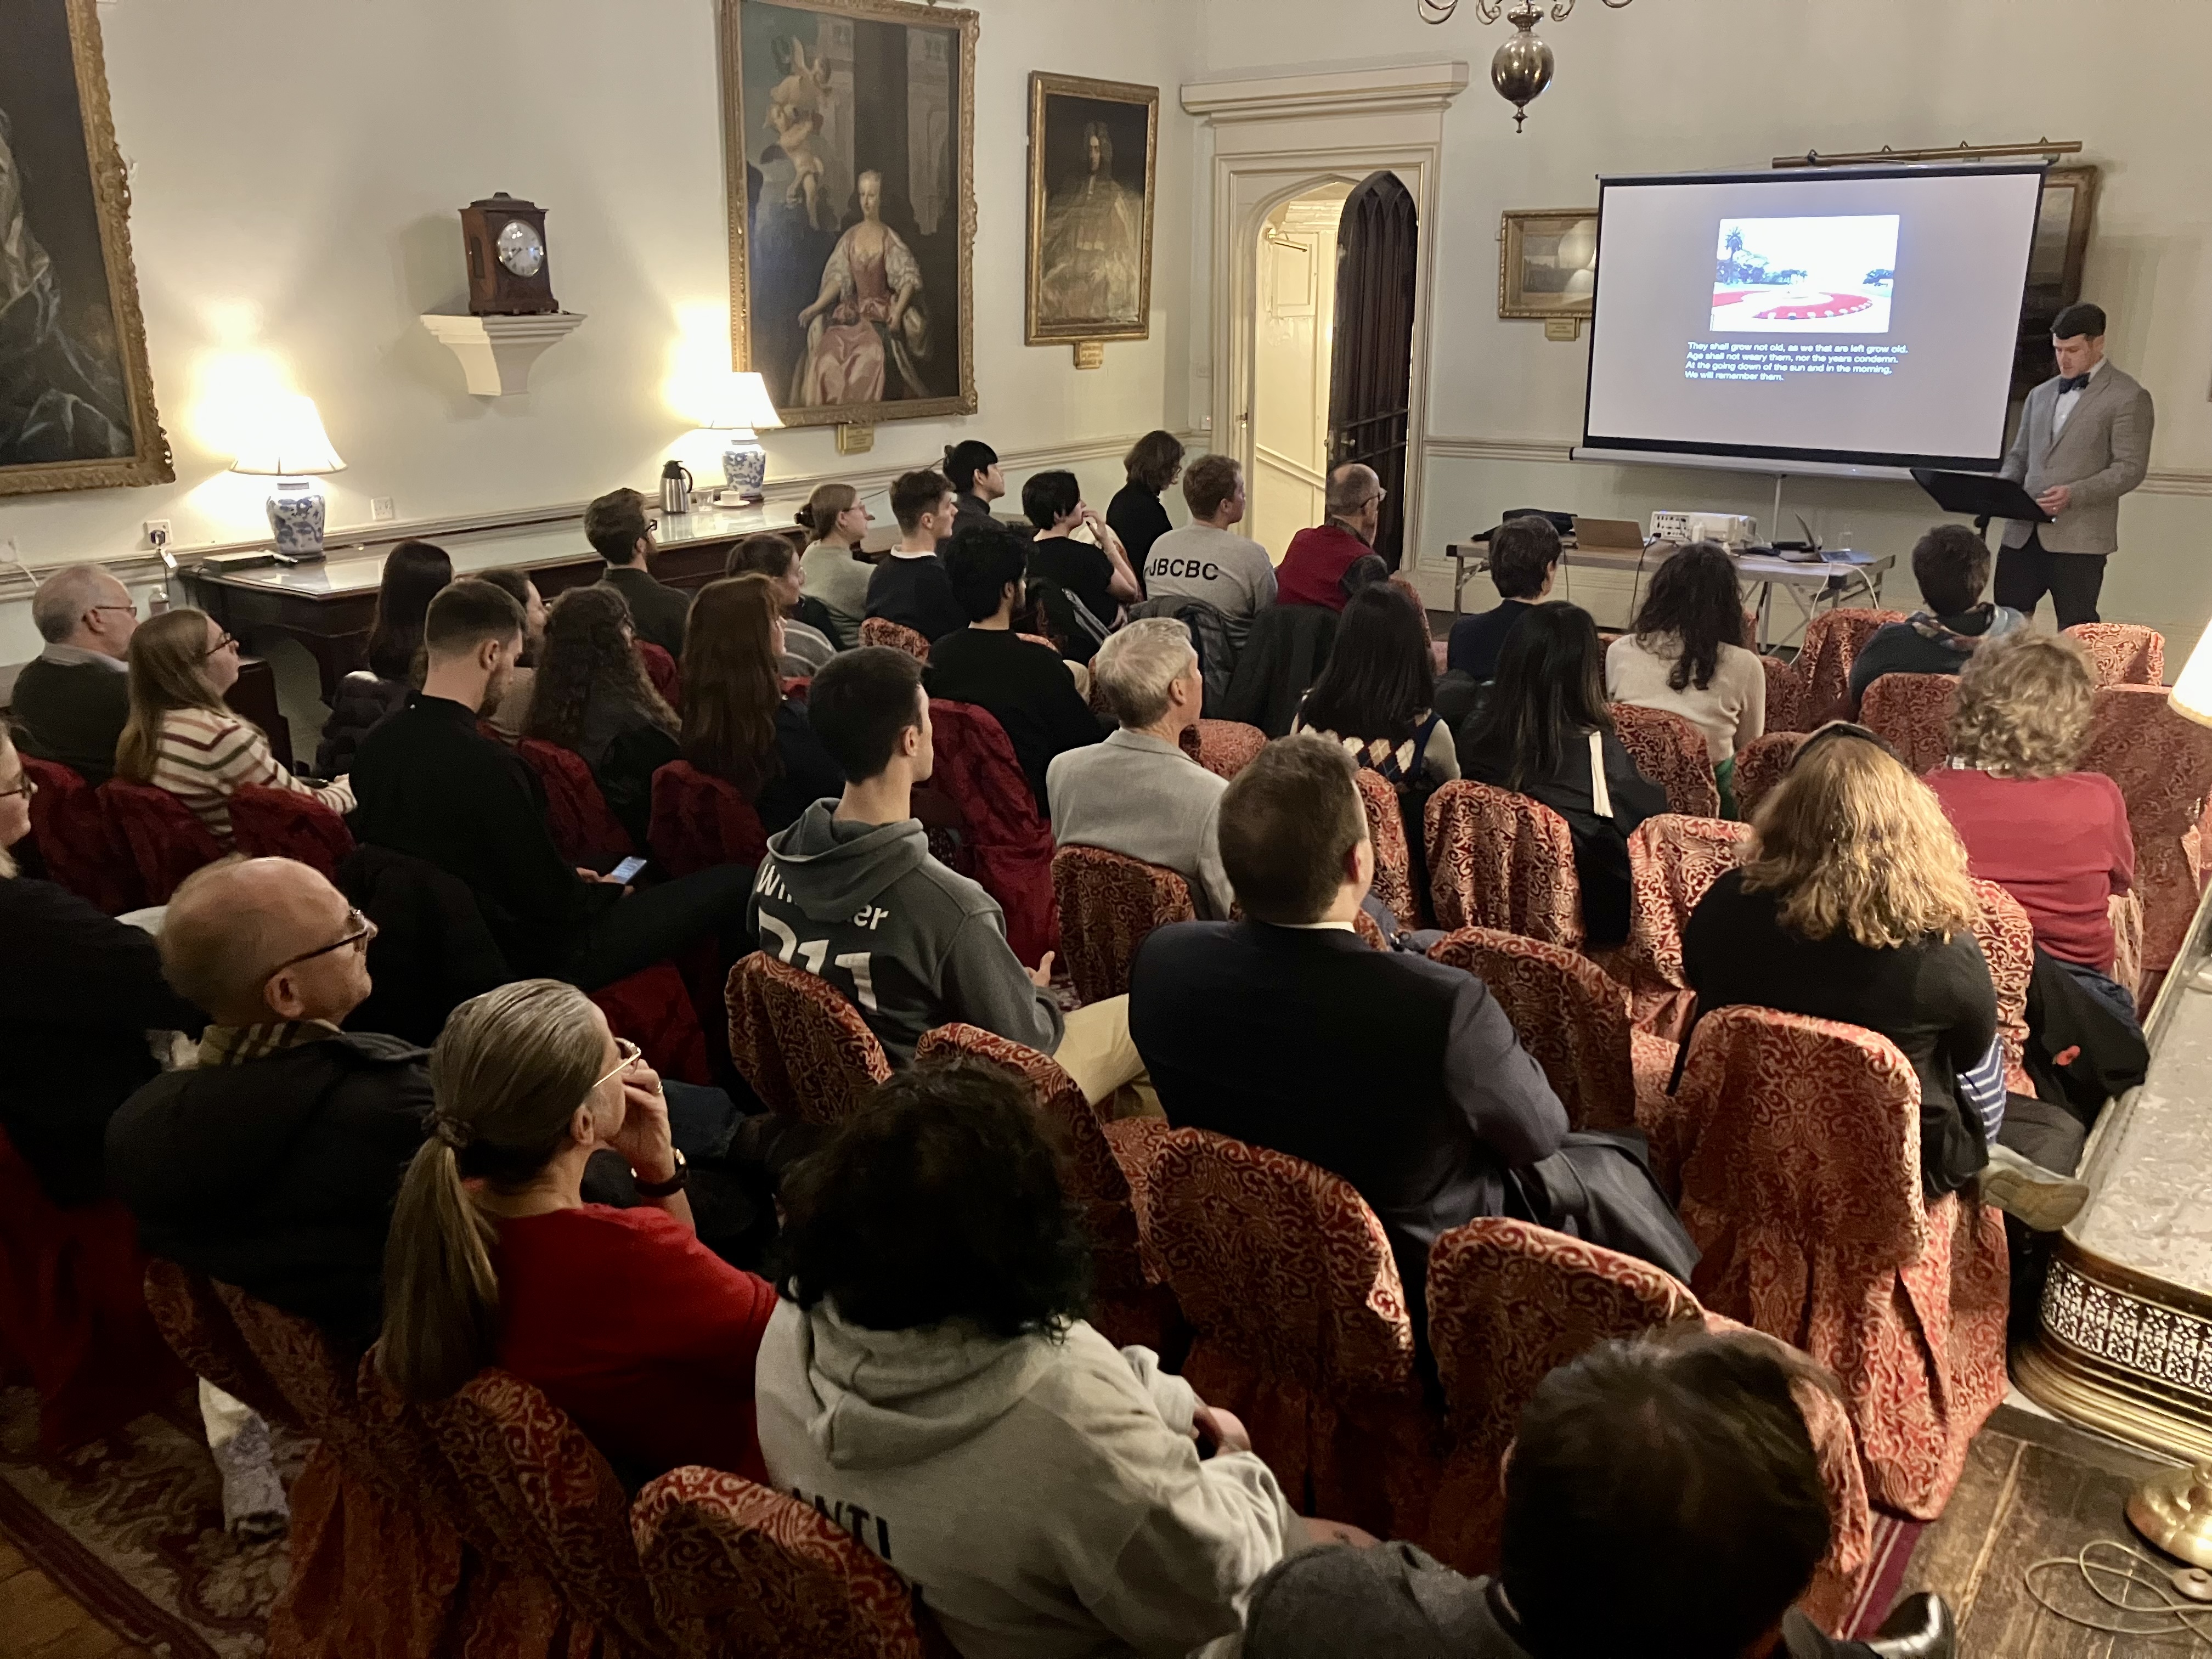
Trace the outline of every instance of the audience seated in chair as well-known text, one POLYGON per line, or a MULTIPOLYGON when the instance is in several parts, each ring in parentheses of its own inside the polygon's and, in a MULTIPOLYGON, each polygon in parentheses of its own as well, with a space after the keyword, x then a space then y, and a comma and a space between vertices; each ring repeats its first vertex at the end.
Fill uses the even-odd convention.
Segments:
POLYGON ((196 1037, 207 1018, 164 981, 156 942, 149 933, 103 914, 85 899, 48 881, 22 876, 7 850, 29 834, 31 782, 0 723, 0 1042, 13 1058, 0 1079, 0 1127, 56 1206, 91 1204, 105 1194, 101 1147, 110 1117, 131 1093, 159 1073, 148 1034, 174 1030, 196 1037))
POLYGON ((645 844, 649 827, 652 774, 679 756, 680 718, 655 687, 637 651, 635 634, 623 593, 604 583, 565 591, 553 603, 523 738, 551 744, 580 755, 590 768, 599 793, 635 845, 645 844))
POLYGON ((1494 679, 1504 644, 1522 616, 1551 596, 1562 550, 1559 532, 1547 518, 1531 514, 1507 520, 1492 533, 1488 574, 1501 599, 1495 608, 1455 622, 1449 635, 1446 665, 1448 672, 1464 674, 1478 684, 1494 679))
POLYGON ((68 566, 44 579, 32 597, 32 619, 45 645, 40 654, 19 672, 9 696, 13 715, 21 726, 24 753, 69 766, 94 787, 106 780, 114 768, 116 746, 130 714, 126 669, 130 641, 138 624, 136 604, 124 585, 96 563, 68 566))
POLYGON ((523 639, 522 612, 507 593, 489 583, 463 579, 438 594, 425 622, 428 672, 423 690, 363 741, 356 770, 362 804, 351 821, 356 839, 423 859, 469 885, 511 967, 519 973, 562 976, 588 990, 599 990, 720 932, 726 945, 736 944, 751 874, 741 866, 711 869, 634 895, 562 860, 547 824, 542 791, 530 766, 514 751, 477 732, 479 715, 499 702, 523 639))
POLYGON ((1376 471, 1360 463, 1347 462, 1331 471, 1325 495, 1326 520, 1322 526, 1300 530, 1291 541, 1278 571, 1277 603, 1283 605, 1310 605, 1341 612, 1348 597, 1343 580, 1354 562, 1371 554, 1384 493, 1376 471))
POLYGON ((2005 1111, 2004 1060, 1990 972, 1972 931, 1979 913, 1963 848, 1933 794, 1863 727, 1827 726, 1800 748, 1781 784, 1762 802, 1745 864, 1720 876, 1697 906, 1682 933, 1683 969, 1700 1018, 1718 1008, 1743 1003, 1863 1027, 1890 1040, 1918 1078, 1923 1186, 1930 1199, 1979 1183, 1982 1198, 2042 1230, 2063 1226, 2087 1199, 2085 1186, 2040 1169, 1999 1141, 2005 1111))
MULTIPOLYGON (((1137 602, 1144 592, 1115 532, 1084 501, 1076 475, 1062 469, 1034 473, 1023 483, 1023 511, 1034 529, 1029 541, 1027 574, 1032 581, 1052 584, 1082 606, 1101 629, 1109 632, 1121 623, 1122 605, 1137 602), (1077 539, 1078 530, 1085 532, 1089 539, 1077 539)), ((1071 647, 1066 654, 1087 661, 1093 651, 1071 647)))
POLYGON ((1218 813, 1225 781, 1191 759, 1180 746, 1182 734, 1198 724, 1204 694, 1198 659, 1185 625, 1164 617, 1135 620, 1109 637, 1091 665, 1095 688, 1121 723, 1103 742, 1069 750, 1053 758, 1047 773, 1055 839, 1060 844, 1096 847, 1176 872, 1185 878, 1203 915, 1217 919, 1228 918, 1234 900, 1218 848, 1218 813))
POLYGON ((1808 1379, 1832 1394, 1834 1381, 1800 1355, 1748 1334, 1707 1335, 1692 1326, 1603 1344, 1551 1373, 1526 1407, 1505 1465, 1502 1566, 1495 1577, 1467 1578, 1402 1541, 1364 1551, 1320 1548, 1286 1559, 1254 1592, 1243 1652, 1249 1659, 1316 1659, 1347 1653, 1390 1654, 1393 1659, 1589 1659, 1638 1654, 1743 1659, 1951 1659, 1955 1626, 1947 1604, 1926 1594, 1906 1598, 1871 1644, 1836 1641, 1793 1609, 1828 1549, 1832 1523, 1815 1449, 1791 1385, 1808 1379))
POLYGON ((857 647, 874 566, 859 553, 871 519, 853 486, 836 482, 819 485, 793 518, 811 539, 800 557, 803 593, 820 603, 830 616, 836 639, 842 649, 857 647))
POLYGON ((453 579, 452 562, 445 550, 427 542, 410 539, 393 547, 385 559, 366 650, 367 669, 348 673, 339 681, 317 750, 315 769, 324 777, 348 774, 361 736, 404 705, 417 667, 424 617, 432 598, 453 579))
POLYGON ((1171 432, 1156 428, 1139 438, 1124 457, 1125 483, 1111 499, 1105 515, 1149 592, 1150 586, 1146 568, 1150 552, 1158 538, 1171 532, 1171 521, 1159 498, 1182 474, 1186 447, 1171 432))
POLYGON ((2023 628, 2028 621, 2019 611, 1982 599, 1991 569, 1991 554, 1982 537, 1966 525, 1946 524, 1935 526, 1917 543, 1911 554, 1913 574, 1926 606, 1905 621, 1881 627, 1864 644, 1851 661, 1849 684, 1851 709, 1855 716, 1867 687, 1886 672, 1958 673, 1980 641, 2023 628))
POLYGON ((763 1343, 757 1385, 761 1443, 770 1485, 848 1522, 854 1536, 909 1580, 961 1653, 1188 1652, 1238 1631, 1249 1588, 1285 1553, 1335 1535, 1367 1542, 1364 1534, 1297 1516, 1235 1418, 1207 1407, 1146 1348, 1115 1349, 1086 1322, 1091 1249, 1022 1085, 994 1067, 954 1062, 896 1076, 787 1179, 779 1304, 763 1343))
POLYGON ((1401 794, 1426 792, 1461 776, 1452 731, 1433 708, 1436 674, 1426 620, 1418 603, 1390 581, 1364 586, 1345 605, 1327 664, 1305 697, 1291 730, 1315 732, 1341 744, 1361 768, 1375 771, 1401 794))
POLYGON ((274 758, 261 731, 228 708, 224 697, 240 672, 239 642, 200 611, 184 607, 150 620, 132 635, 128 677, 131 716, 118 743, 114 775, 129 781, 159 787, 179 798, 223 849, 233 844, 226 802, 233 788, 248 783, 303 792, 340 814, 351 811, 356 800, 345 778, 319 787, 295 777, 274 758))
POLYGON ((159 946, 166 978, 179 995, 208 1012, 196 1067, 166 1073, 144 1084, 112 1116, 105 1142, 108 1185, 137 1217, 146 1249, 321 1326, 334 1341, 357 1352, 374 1339, 380 1320, 380 1285, 387 1224, 403 1170, 421 1143, 432 1102, 423 1051, 392 1037, 338 1029, 372 989, 365 955, 374 929, 331 884, 305 866, 282 860, 228 860, 198 872, 168 903, 159 946))
POLYGON ((386 1260, 386 1307, 378 1364, 403 1395, 417 1401, 445 1400, 491 1364, 534 1385, 577 1424, 633 1486, 682 1464, 702 1464, 763 1480, 751 1404, 755 1358, 775 1298, 766 1281, 726 1264, 698 1241, 686 1191, 690 1170, 674 1141, 662 1083, 581 993, 556 981, 511 982, 457 1008, 428 1059, 434 1109, 399 1189, 386 1260), (586 1165, 603 1148, 629 1165, 641 1203, 622 1210, 585 1200, 586 1165))
POLYGON ((1733 778, 1735 755, 1765 732, 1767 677, 1762 661, 1744 646, 1744 615, 1734 564, 1720 544, 1703 540, 1684 547, 1666 559, 1654 574, 1630 634, 1614 641, 1605 653, 1606 691, 1610 701, 1676 714, 1689 720, 1703 734, 1720 793, 1722 816, 1736 817, 1733 778))
POLYGON ((1627 839, 1647 817, 1668 811, 1664 792, 1642 775, 1620 745, 1607 707, 1596 630, 1589 613, 1565 602, 1546 601, 1522 616, 1505 641, 1492 694, 1461 730, 1456 746, 1462 777, 1526 795, 1560 816, 1571 833, 1587 944, 1595 947, 1616 945, 1626 939, 1630 920, 1627 839))
POLYGON ((1141 1067, 1128 1038, 1127 1000, 1116 998, 1064 1017, 1049 990, 1050 956, 1030 971, 1007 945, 1001 908, 976 884, 936 860, 911 807, 914 787, 929 779, 933 763, 930 716, 917 663, 896 651, 867 647, 837 657, 812 684, 808 718, 848 780, 838 801, 818 800, 771 843, 748 911, 748 928, 766 952, 823 978, 857 1008, 896 1065, 910 1063, 919 1038, 930 1028, 958 1020, 1056 1057, 1094 1103, 1134 1079, 1141 1067))
POLYGON ((1557 1152, 1568 1128, 1563 1107, 1478 977, 1413 953, 1373 951, 1352 929, 1372 878, 1373 854, 1350 759, 1337 744, 1310 733, 1274 742, 1230 783, 1220 806, 1221 856, 1245 920, 1237 922, 1190 922, 1155 931, 1138 951, 1129 1000, 1131 1031, 1170 1121, 1290 1154, 1348 1181, 1376 1213, 1389 1237, 1408 1298, 1417 1306, 1428 1248, 1442 1232, 1476 1216, 1504 1212, 1506 1173, 1557 1152))
POLYGON ((682 757, 699 770, 728 783, 750 801, 770 834, 787 827, 812 801, 841 793, 843 775, 815 733, 803 704, 785 696, 778 674, 792 626, 778 609, 781 593, 773 579, 757 574, 720 580, 702 588, 693 605, 683 665, 686 689, 681 741, 682 757))
POLYGON ((648 516, 645 497, 634 489, 621 489, 592 501, 586 509, 584 535, 608 565, 600 583, 619 593, 626 603, 637 636, 659 647, 680 659, 690 596, 660 581, 652 574, 658 520, 648 516))
POLYGON ((996 522, 992 503, 1003 498, 1008 492, 998 455, 992 447, 980 440, 969 439, 945 447, 941 471, 955 492, 956 521, 946 529, 946 538, 972 522, 996 522))
POLYGON ((1180 529, 1164 530, 1139 557, 1146 593, 1152 599, 1192 599, 1212 605, 1225 623, 1231 664, 1241 651, 1254 617, 1277 600, 1277 572, 1265 549, 1258 542, 1232 532, 1247 514, 1247 490, 1240 464, 1231 456, 1211 453, 1193 462, 1183 476, 1182 492, 1192 521, 1180 529))
MULTIPOLYGON (((758 574, 775 585, 776 613, 782 624, 782 638, 777 653, 779 675, 787 679, 808 679, 842 647, 833 617, 821 600, 805 596, 799 551, 787 537, 769 532, 749 537, 731 550, 723 572, 726 579, 758 574)), ((686 652, 690 650, 694 630, 687 622, 686 652)), ((695 617, 704 589, 692 602, 695 617)), ((690 679, 684 679, 688 705, 690 679)))
POLYGON ((939 554, 940 538, 951 532, 955 514, 951 487, 941 473, 927 469, 902 474, 893 482, 890 499, 901 535, 900 544, 877 565, 866 585, 865 616, 908 627, 933 645, 937 640, 965 626, 969 619, 955 592, 939 554))
POLYGON ((1026 602, 1023 548, 1012 533, 994 526, 963 527, 944 556, 953 592, 969 623, 933 641, 924 681, 930 697, 976 705, 987 710, 1002 726, 1031 788, 1038 814, 1050 815, 1048 769, 1056 756, 1099 743, 1103 733, 1060 655, 1014 631, 1012 620, 1026 602))
POLYGON ((519 741, 526 725, 538 664, 542 660, 550 610, 528 574, 518 568, 483 572, 479 577, 507 592, 522 610, 525 621, 523 647, 506 690, 496 706, 484 711, 483 720, 508 742, 519 741))

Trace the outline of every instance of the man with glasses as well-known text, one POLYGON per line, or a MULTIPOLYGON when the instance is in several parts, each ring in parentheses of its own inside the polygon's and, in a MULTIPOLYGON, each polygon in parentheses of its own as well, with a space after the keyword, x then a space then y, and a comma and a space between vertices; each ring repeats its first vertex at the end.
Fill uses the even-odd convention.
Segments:
POLYGON ((636 637, 663 647, 680 660, 691 596, 656 579, 650 568, 658 523, 646 513, 645 497, 635 489, 624 488, 598 498, 588 505, 584 518, 585 535, 609 567, 600 580, 621 592, 629 605, 636 637))
POLYGON ((32 599, 33 621, 46 643, 40 655, 20 671, 11 696, 14 715, 22 728, 22 747, 29 754, 71 767, 93 785, 103 783, 112 773, 117 744, 128 716, 126 660, 129 643, 138 623, 137 610, 125 586, 97 564, 83 563, 58 570, 41 583, 32 599))
POLYGON ((1277 573, 1276 604, 1322 606, 1341 613, 1347 598, 1342 580, 1354 562, 1371 553, 1385 493, 1374 470, 1358 463, 1346 463, 1331 472, 1326 493, 1327 521, 1321 526, 1301 530, 1292 539, 1277 573))

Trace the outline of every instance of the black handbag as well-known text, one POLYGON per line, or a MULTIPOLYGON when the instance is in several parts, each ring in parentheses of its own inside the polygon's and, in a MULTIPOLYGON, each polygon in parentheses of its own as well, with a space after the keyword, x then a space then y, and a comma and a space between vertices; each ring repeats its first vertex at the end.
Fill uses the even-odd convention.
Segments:
POLYGON ((1646 1261, 1687 1284, 1701 1255, 1650 1168, 1647 1138, 1638 1130, 1569 1132, 1558 1152, 1506 1174, 1506 1209, 1509 1216, 1646 1261))

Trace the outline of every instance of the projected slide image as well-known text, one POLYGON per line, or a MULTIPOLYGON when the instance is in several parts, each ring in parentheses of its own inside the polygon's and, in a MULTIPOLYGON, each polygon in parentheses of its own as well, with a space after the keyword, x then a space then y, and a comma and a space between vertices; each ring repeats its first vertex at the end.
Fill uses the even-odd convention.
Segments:
POLYGON ((1719 223, 1710 328, 1715 331, 1771 334, 1818 333, 1880 334, 1888 332, 1900 215, 1856 215, 1814 217, 1723 218, 1719 223))

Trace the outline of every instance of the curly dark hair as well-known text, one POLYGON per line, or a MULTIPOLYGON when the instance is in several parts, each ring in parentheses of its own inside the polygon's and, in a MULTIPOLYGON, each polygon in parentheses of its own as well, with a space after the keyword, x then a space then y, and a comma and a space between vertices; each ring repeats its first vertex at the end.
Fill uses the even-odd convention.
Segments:
POLYGON ((628 705, 673 736, 679 731, 680 720, 652 684, 634 643, 629 605, 618 589, 605 584, 592 584, 564 591, 550 607, 544 643, 532 694, 525 736, 576 750, 584 742, 587 711, 595 699, 609 699, 628 705))
POLYGON ((1687 544, 1660 565, 1632 623, 1632 634, 1649 648, 1668 638, 1679 644, 1679 653, 1668 675, 1668 684, 1674 690, 1707 689, 1717 667, 1721 646, 1743 644, 1743 613, 1735 565, 1723 548, 1710 540, 1687 544))
POLYGON ((782 1294, 808 1310, 828 1299, 841 1319, 868 1329, 903 1331, 961 1319, 1003 1339, 1038 1333, 1056 1337, 1087 1314, 1092 1251, 1079 1212, 1066 1194, 1054 1148, 1046 1141, 1028 1085, 1004 1071, 973 1060, 924 1064, 894 1075, 837 1127, 825 1146, 786 1175, 780 1197, 786 1215, 771 1275, 782 1294))

